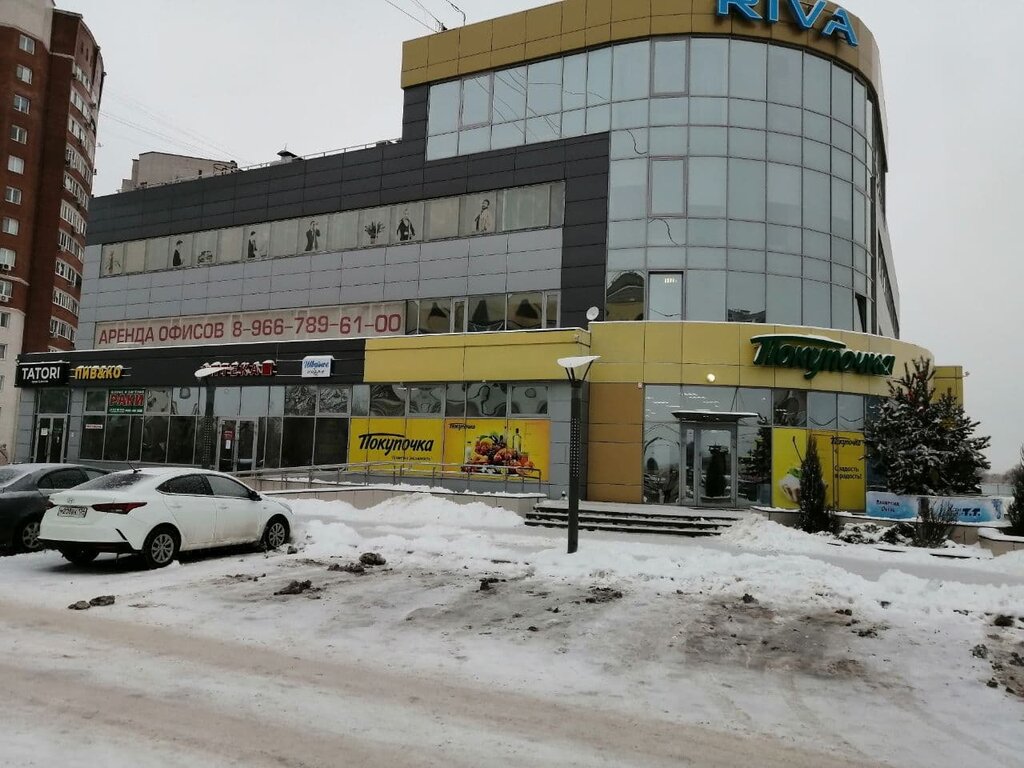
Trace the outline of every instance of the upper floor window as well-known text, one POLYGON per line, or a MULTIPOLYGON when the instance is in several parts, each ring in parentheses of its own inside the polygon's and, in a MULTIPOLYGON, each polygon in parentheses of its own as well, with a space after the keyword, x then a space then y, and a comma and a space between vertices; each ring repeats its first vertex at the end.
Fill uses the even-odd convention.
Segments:
POLYGON ((19 49, 30 54, 34 54, 35 50, 35 40, 23 34, 21 34, 19 38, 19 49))
POLYGON ((27 84, 31 84, 33 79, 33 73, 30 68, 20 64, 16 65, 16 75, 17 79, 27 84))
MULTIPOLYGON (((6 280, 0 280, 0 301, 9 301, 13 294, 13 283, 6 280)), ((0 355, 0 359, 4 359, 2 355, 0 355)))
POLYGON ((5 360, 7 352, 7 344, 0 344, 0 360, 5 360))
POLYGON ((18 219, 10 217, 3 217, 0 223, 0 227, 3 233, 17 236, 20 228, 18 219))
POLYGON ((28 134, 27 130, 20 126, 12 124, 10 134, 12 140, 18 143, 27 144, 28 134))
POLYGON ((8 160, 8 170, 14 173, 20 174, 24 174, 24 160, 21 158, 13 155, 9 155, 8 160))
POLYGON ((0 268, 8 270, 14 267, 16 260, 16 253, 14 250, 7 248, 0 248, 0 268))
POLYGON ((10 326, 10 312, 0 312, 0 328, 6 328, 10 326))
POLYGON ((20 204, 22 200, 22 193, 20 189, 9 186, 8 185, 5 190, 5 201, 14 204, 20 204))
POLYGON ((30 100, 26 97, 19 94, 14 94, 13 99, 14 110, 27 114, 30 112, 30 100))

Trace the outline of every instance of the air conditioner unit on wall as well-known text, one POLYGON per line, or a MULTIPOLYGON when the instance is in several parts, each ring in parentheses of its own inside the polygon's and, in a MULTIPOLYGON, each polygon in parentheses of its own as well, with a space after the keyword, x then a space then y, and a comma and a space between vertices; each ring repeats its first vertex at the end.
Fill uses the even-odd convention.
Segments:
POLYGON ((7 295, 0 295, 0 302, 6 303, 10 301, 11 297, 7 295))

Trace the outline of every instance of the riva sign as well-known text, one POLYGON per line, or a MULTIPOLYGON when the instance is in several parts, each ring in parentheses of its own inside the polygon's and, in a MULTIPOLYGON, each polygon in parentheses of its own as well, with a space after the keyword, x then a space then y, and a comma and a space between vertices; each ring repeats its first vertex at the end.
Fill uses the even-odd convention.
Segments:
POLYGON ((809 380, 821 372, 845 373, 874 376, 891 376, 896 362, 896 356, 850 350, 844 343, 823 337, 786 335, 763 335, 750 338, 752 343, 758 347, 753 363, 757 366, 800 369, 804 371, 804 377, 809 380))
MULTIPOLYGON (((805 30, 814 29, 826 14, 827 0, 816 0, 809 10, 804 7, 800 0, 717 0, 717 16, 726 16, 735 13, 750 21, 776 23, 780 21, 782 6, 788 7, 789 15, 798 27, 805 30)), ((854 47, 858 46, 859 40, 847 11, 838 7, 828 15, 828 21, 821 30, 822 37, 842 36, 848 44, 854 47)))

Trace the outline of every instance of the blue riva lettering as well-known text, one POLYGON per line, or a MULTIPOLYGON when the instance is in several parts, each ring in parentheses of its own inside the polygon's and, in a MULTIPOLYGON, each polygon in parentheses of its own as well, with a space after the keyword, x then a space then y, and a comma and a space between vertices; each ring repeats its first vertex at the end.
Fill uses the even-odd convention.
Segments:
POLYGON ((780 0, 768 0, 768 6, 766 20, 772 23, 777 23, 780 19, 780 0))
POLYGON ((859 41, 848 14, 846 10, 840 8, 835 11, 833 16, 825 27, 822 32, 822 36, 828 37, 838 33, 844 36, 849 44, 854 47, 858 46, 859 41))
POLYGON ((757 12, 755 7, 759 0, 718 0, 717 9, 717 15, 722 16, 729 15, 730 9, 735 8, 747 19, 753 21, 759 21, 763 19, 757 12))
POLYGON ((827 6, 826 0, 817 0, 809 12, 805 12, 801 4, 800 0, 790 0, 790 6, 795 20, 798 26, 805 30, 811 30, 827 6))

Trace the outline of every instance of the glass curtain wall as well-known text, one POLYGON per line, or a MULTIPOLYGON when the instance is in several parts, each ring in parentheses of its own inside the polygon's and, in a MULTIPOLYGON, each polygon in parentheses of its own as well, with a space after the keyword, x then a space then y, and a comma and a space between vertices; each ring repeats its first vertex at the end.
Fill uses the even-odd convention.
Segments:
POLYGON ((701 37, 633 42, 473 77, 431 87, 427 155, 431 159, 610 130, 607 320, 693 320, 791 324, 874 332, 872 189, 881 150, 875 139, 875 109, 868 88, 853 72, 814 54, 759 42, 701 37))

